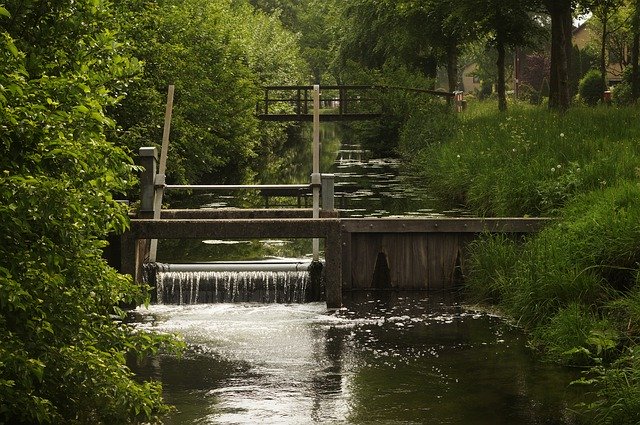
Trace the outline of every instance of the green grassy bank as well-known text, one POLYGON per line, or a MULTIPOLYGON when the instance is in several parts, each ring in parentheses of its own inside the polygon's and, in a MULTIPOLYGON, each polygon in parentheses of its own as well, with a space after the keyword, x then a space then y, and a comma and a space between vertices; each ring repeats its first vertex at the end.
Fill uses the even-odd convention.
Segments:
POLYGON ((468 282, 469 295, 474 300, 496 305, 528 331, 531 344, 549 359, 568 365, 584 368, 584 377, 580 382, 590 394, 585 399, 586 417, 596 423, 640 424, 640 177, 640 110, 636 108, 574 108, 564 115, 556 115, 544 109, 521 106, 500 115, 494 105, 481 105, 460 116, 451 117, 453 132, 436 143, 414 128, 415 139, 403 138, 401 145, 411 165, 435 193, 448 203, 461 203, 481 215, 517 216, 528 215, 551 215, 559 220, 536 236, 524 241, 488 236, 471 245, 472 258, 468 282))

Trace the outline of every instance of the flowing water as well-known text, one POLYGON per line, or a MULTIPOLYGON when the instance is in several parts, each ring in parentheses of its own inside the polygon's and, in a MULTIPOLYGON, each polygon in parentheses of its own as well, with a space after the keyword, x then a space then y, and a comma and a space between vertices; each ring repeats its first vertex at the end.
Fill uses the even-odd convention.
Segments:
POLYGON ((389 294, 385 300, 367 299, 351 302, 347 308, 334 312, 327 311, 323 303, 289 304, 213 304, 182 306, 157 305, 137 312, 144 327, 164 332, 175 332, 184 336, 190 346, 183 358, 160 356, 144 365, 139 372, 163 381, 167 401, 178 409, 166 420, 167 424, 521 424, 572 424, 571 406, 574 395, 566 383, 576 376, 569 371, 539 362, 525 345, 522 332, 498 317, 464 308, 451 299, 427 298, 423 295, 398 298, 389 294))
POLYGON ((310 277, 309 271, 244 271, 240 272, 228 271, 168 271, 158 273, 156 280, 156 303, 161 304, 235 303, 240 302, 281 303, 302 303, 310 299, 308 292, 310 277))
MULTIPOLYGON (((218 272, 204 272, 200 275, 168 274, 162 277, 160 299, 185 305, 154 305, 133 312, 138 327, 181 334, 189 346, 183 357, 157 356, 133 368, 143 377, 159 379, 163 384, 167 402, 176 406, 177 411, 165 419, 167 424, 575 424, 571 409, 577 397, 568 383, 577 377, 576 372, 541 362, 526 345, 524 333, 501 318, 466 307, 454 295, 371 293, 347 296, 345 309, 328 311, 324 303, 300 303, 300 291, 308 286, 300 281, 277 288, 266 276, 240 277, 218 272), (250 299, 256 285, 263 289, 250 299), (262 303, 276 300, 284 303, 262 303)), ((324 162, 336 176, 337 204, 347 216, 460 215, 461 211, 440 211, 424 190, 412 186, 394 159, 374 159, 359 147, 334 142, 324 144, 324 162)), ((159 261, 174 262, 309 257, 309 241, 212 241, 160 242, 159 261)), ((190 201, 205 207, 235 206, 240 196, 207 195, 190 201)), ((293 180, 285 183, 303 183, 306 170, 293 180)))

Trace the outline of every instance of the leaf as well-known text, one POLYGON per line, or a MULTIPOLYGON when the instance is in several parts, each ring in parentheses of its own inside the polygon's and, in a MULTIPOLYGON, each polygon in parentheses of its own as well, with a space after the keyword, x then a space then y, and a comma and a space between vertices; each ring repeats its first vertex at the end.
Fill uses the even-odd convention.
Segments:
POLYGON ((7 17, 11 17, 11 15, 5 7, 0 6, 0 16, 7 17))

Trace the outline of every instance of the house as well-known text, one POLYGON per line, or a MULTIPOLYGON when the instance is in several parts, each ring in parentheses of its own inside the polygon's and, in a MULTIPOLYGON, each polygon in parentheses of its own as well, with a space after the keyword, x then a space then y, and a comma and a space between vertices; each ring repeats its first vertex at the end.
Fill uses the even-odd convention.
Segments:
POLYGON ((475 73, 478 67, 477 63, 473 62, 463 66, 461 74, 462 76, 462 90, 466 93, 473 93, 479 91, 481 87, 481 81, 479 77, 475 73))
MULTIPOLYGON (((607 72, 606 79, 610 85, 614 85, 621 81, 624 70, 629 62, 630 52, 627 44, 623 44, 614 49, 607 50, 607 72)), ((599 53, 600 45, 600 36, 593 27, 592 20, 587 20, 573 30, 573 43, 579 50, 583 50, 589 46, 594 46, 599 53)))

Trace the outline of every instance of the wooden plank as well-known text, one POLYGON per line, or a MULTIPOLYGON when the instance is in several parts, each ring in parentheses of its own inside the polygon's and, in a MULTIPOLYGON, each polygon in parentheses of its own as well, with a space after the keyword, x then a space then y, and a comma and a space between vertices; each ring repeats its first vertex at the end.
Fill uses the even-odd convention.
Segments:
POLYGON ((342 258, 342 285, 343 289, 347 288, 348 289, 352 289, 352 271, 351 267, 352 261, 352 240, 351 233, 345 232, 341 230, 341 239, 342 249, 344 254, 342 258))
POLYGON ((529 233, 539 231, 553 221, 548 218, 391 218, 353 219, 347 218, 340 221, 344 231, 355 233, 440 233, 444 232, 465 233, 501 232, 506 233, 529 233))
MULTIPOLYGON (((251 209, 237 209, 233 208, 217 209, 204 209, 183 209, 163 210, 160 218, 167 219, 247 219, 270 218, 312 218, 312 209, 307 208, 251 209)), ((320 218, 337 218, 339 214, 338 210, 330 211, 320 210, 320 218)))
POLYGON ((282 237, 301 238, 326 237, 333 232, 340 232, 339 219, 330 218, 308 219, 248 219, 226 220, 222 219, 206 220, 153 220, 131 219, 131 232, 136 239, 194 239, 215 237, 223 239, 244 238, 282 237))

